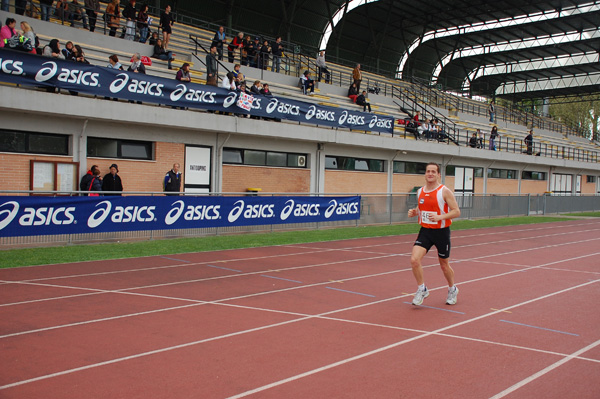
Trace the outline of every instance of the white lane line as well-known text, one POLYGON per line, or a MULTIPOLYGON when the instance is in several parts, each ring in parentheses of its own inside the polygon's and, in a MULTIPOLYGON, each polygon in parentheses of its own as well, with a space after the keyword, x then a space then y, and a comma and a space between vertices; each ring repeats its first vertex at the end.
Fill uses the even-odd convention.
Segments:
POLYGON ((561 366, 571 360, 577 357, 581 354, 586 352, 594 348, 600 344, 600 340, 599 340, 569 355, 549 366, 526 378, 503 391, 491 397, 490 399, 499 399, 504 397, 520 388, 529 383, 541 377, 551 371, 561 366))

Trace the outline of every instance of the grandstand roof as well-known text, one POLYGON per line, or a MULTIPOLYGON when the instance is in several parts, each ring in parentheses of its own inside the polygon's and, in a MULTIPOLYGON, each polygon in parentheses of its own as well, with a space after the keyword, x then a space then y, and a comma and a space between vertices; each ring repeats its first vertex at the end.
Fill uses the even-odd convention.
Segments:
MULTIPOLYGON (((284 39, 300 44, 305 52, 314 52, 319 47, 326 47, 329 60, 348 64, 361 63, 366 70, 407 79, 418 78, 454 91, 490 96, 494 94, 516 100, 600 92, 600 27, 600 0, 540 1, 506 0, 425 0, 421 1, 377 0, 266 0, 258 2, 250 0, 216 0, 210 2, 213 10, 228 10, 234 27, 273 36, 282 35, 284 39), (324 33, 330 24, 334 26, 323 41, 324 33), (225 7, 214 7, 216 3, 225 7)), ((179 0, 179 8, 186 8, 186 0, 179 0)))

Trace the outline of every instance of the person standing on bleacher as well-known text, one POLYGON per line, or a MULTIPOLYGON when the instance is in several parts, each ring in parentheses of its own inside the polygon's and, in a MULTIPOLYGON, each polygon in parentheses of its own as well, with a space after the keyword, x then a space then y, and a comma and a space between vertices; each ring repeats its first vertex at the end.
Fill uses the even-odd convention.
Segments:
POLYGON ((136 29, 136 13, 135 6, 136 0, 130 0, 123 12, 123 17, 126 18, 126 30, 125 39, 128 40, 133 41, 135 37, 136 29))
POLYGON ((84 0, 85 11, 88 17, 89 21, 89 28, 90 32, 94 32, 95 30, 97 18, 97 14, 100 10, 99 0, 84 0))
POLYGON ((163 45, 166 51, 168 47, 169 42, 172 32, 172 28, 174 21, 172 15, 170 14, 171 10, 171 6, 167 5, 164 12, 161 14, 160 21, 160 26, 163 32, 163 45))

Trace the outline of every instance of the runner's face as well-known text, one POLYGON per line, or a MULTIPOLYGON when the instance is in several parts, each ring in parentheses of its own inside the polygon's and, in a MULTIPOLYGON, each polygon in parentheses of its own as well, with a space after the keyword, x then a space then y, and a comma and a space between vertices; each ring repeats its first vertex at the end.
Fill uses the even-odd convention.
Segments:
POLYGON ((426 169, 425 175, 427 183, 428 182, 437 182, 439 175, 437 168, 433 165, 429 165, 426 169))

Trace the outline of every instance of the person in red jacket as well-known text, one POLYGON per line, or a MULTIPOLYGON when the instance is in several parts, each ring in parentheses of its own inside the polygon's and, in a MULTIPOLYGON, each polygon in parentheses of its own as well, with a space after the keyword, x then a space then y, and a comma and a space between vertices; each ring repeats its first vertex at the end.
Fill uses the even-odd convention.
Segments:
POLYGON ((460 210, 454 195, 450 189, 440 183, 440 166, 436 163, 427 163, 425 174, 426 184, 417 191, 417 206, 408 211, 408 218, 417 216, 421 229, 413 247, 410 261, 413 273, 418 285, 418 289, 413 299, 413 305, 421 305, 429 293, 424 282, 422 260, 432 246, 436 245, 440 265, 449 286, 446 304, 453 305, 457 302, 458 289, 454 283, 454 272, 449 263, 450 250, 451 246, 450 239, 450 226, 453 219, 460 216, 460 210))

